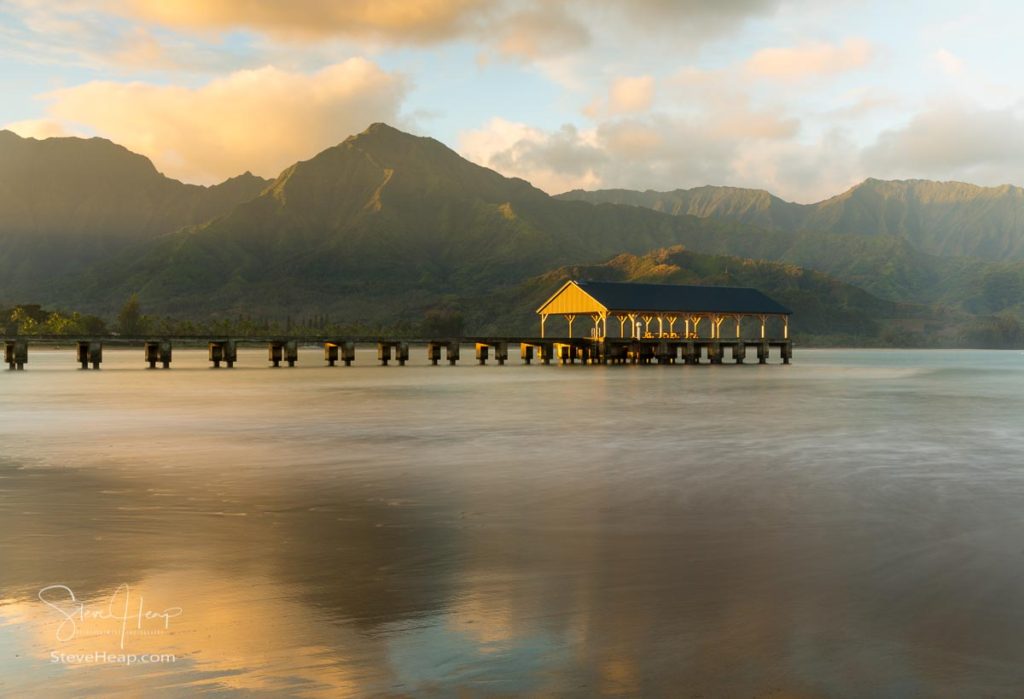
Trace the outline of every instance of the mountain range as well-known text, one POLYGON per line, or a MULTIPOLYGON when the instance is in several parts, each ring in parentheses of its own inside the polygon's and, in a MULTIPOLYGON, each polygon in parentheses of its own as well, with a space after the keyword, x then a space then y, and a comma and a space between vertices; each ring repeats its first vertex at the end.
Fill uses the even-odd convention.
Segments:
POLYGON ((212 187, 190 186, 161 175, 149 160, 103 139, 25 139, 0 131, 0 306, 33 302, 110 316, 134 293, 148 314, 198 318, 328 316, 334 323, 382 328, 413 324, 438 308, 463 314, 469 332, 519 332, 533 327, 532 309, 566 277, 755 285, 796 310, 796 328, 817 342, 880 344, 937 341, 947 345, 1016 343, 1024 288, 1024 231, 1013 227, 1021 190, 941 183, 868 181, 839 196, 809 207, 786 202, 763 191, 710 187, 661 193, 611 190, 550 196, 526 182, 473 164, 434 139, 410 135, 381 123, 289 168, 271 182, 247 173, 212 187))
POLYGON ((62 275, 73 274, 129 245, 220 216, 236 205, 257 195, 269 182, 248 172, 212 187, 185 184, 160 174, 149 160, 105 139, 55 138, 40 140, 20 137, 4 129, 0 133, 0 297, 44 294, 62 275))
POLYGON ((803 205, 785 201, 763 190, 708 186, 662 192, 614 189, 593 191, 574 190, 558 196, 564 200, 631 205, 673 214, 726 219, 772 230, 809 231, 857 236, 895 237, 906 241, 923 252, 944 256, 966 256, 992 260, 1024 259, 1024 189, 1014 186, 984 187, 958 182, 938 182, 923 180, 888 181, 868 179, 845 192, 815 204, 803 205))

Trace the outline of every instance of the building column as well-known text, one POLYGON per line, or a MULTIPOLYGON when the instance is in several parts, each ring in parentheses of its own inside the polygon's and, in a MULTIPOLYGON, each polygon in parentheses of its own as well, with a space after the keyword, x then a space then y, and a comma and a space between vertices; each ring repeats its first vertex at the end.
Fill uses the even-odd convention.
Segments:
POLYGON ((692 331, 695 338, 699 338, 699 326, 700 322, 703 318, 699 315, 695 315, 691 317, 692 325, 692 331))
POLYGON ((789 339, 789 316, 782 316, 783 321, 784 339, 789 339))
POLYGON ((577 316, 574 314, 565 314, 564 317, 566 318, 568 326, 568 337, 572 338, 572 328, 573 322, 577 316))
POLYGON ((543 338, 545 337, 545 324, 549 314, 540 314, 540 337, 543 338))

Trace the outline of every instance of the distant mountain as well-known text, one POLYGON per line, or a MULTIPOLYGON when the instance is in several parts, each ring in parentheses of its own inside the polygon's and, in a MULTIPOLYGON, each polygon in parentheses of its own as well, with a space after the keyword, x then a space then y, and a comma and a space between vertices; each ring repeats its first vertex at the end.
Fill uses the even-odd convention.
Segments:
POLYGON ((712 237, 735 226, 691 217, 673 217, 628 206, 601 210, 584 203, 558 201, 520 179, 509 178, 465 160, 434 139, 410 135, 383 124, 373 124, 368 130, 289 168, 256 198, 240 205, 225 216, 131 250, 92 271, 89 281, 75 282, 80 299, 106 310, 132 292, 138 292, 147 308, 163 311, 188 307, 206 313, 236 313, 258 308, 270 314, 298 313, 312 307, 357 320, 421 316, 424 309, 450 299, 476 297, 566 263, 600 261, 622 252, 638 253, 683 242, 694 236, 712 237))
POLYGON ((816 204, 802 205, 784 201, 764 191, 726 187, 703 187, 665 192, 620 190, 574 191, 559 195, 559 199, 603 203, 627 204, 671 213, 725 219, 773 230, 806 231, 866 236, 890 236, 902 239, 926 253, 943 256, 967 256, 993 260, 1024 259, 1024 189, 1012 186, 986 187, 954 182, 935 182, 922 180, 890 181, 869 179, 844 193, 816 204))
POLYGON ((0 131, 0 294, 31 294, 36 286, 50 282, 47 276, 69 272, 124 249, 128 245, 223 215, 240 203, 256 196, 270 182, 247 173, 211 187, 188 185, 161 175, 149 160, 105 139, 53 138, 42 140, 22 138, 7 130, 0 131))
MULTIPOLYGON (((210 320, 246 318, 279 320, 315 315, 362 328, 412 327, 438 309, 460 313, 474 332, 506 332, 529 328, 534 296, 572 265, 594 273, 639 275, 651 260, 665 259, 666 279, 708 283, 743 282, 776 294, 805 316, 804 331, 858 343, 878 342, 881 332, 897 345, 925 331, 958 342, 966 336, 964 316, 1024 318, 1024 263, 925 254, 902 236, 849 234, 840 227, 850 216, 836 216, 833 232, 792 229, 810 208, 784 202, 764 192, 706 187, 644 207, 553 198, 527 183, 470 163, 439 142, 378 125, 285 170, 271 184, 249 175, 209 188, 188 186, 160 175, 146 159, 100 139, 31 140, 0 133, 0 155, 14 152, 21 161, 0 158, 0 306, 31 302, 112 317, 130 294, 138 293, 145 313, 210 320), (910 336, 892 319, 914 319, 910 336)), ((1024 330, 998 318, 990 322, 992 344, 1008 344, 1024 330)))
POLYGON ((703 186, 691 189, 680 189, 662 192, 652 190, 640 191, 621 189, 612 189, 592 191, 574 190, 558 195, 558 199, 573 201, 585 201, 592 204, 607 203, 642 207, 674 215, 689 215, 705 218, 721 218, 769 229, 794 230, 801 226, 803 206, 787 202, 763 190, 716 186, 703 186))

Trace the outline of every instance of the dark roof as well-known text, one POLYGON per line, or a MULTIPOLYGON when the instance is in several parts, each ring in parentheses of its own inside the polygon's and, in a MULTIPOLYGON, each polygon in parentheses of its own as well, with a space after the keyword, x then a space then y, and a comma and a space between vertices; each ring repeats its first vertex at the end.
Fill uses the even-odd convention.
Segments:
POLYGON ((754 288, 659 284, 578 281, 578 286, 610 311, 707 312, 761 314, 791 314, 790 310, 754 288))

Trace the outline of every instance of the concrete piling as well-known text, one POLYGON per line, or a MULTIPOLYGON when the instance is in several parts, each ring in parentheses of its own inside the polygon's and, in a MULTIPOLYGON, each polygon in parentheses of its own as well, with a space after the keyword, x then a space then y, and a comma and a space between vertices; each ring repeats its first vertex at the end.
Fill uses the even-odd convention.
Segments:
POLYGON ((25 365, 28 361, 28 345, 26 340, 7 340, 4 344, 4 352, 5 362, 10 370, 23 370, 25 365))
POLYGON ((274 368, 279 367, 282 361, 287 362, 289 367, 294 367, 298 357, 298 348, 296 340, 273 340, 268 343, 268 362, 269 360, 274 368))
POLYGON ((209 359, 213 364, 214 368, 219 368, 223 361, 228 368, 232 368, 237 359, 237 344, 235 340, 222 340, 210 341, 208 345, 209 351, 209 359))
POLYGON ((150 369, 155 369, 157 362, 161 363, 162 367, 168 369, 172 358, 172 348, 170 340, 163 340, 157 341, 151 340, 144 343, 144 354, 146 363, 148 363, 150 369))
POLYGON ((746 346, 744 342, 738 340, 732 347, 732 356, 736 364, 743 364, 746 354, 746 346))
POLYGON ((476 359, 479 365, 485 365, 489 357, 490 347, 487 343, 475 343, 475 351, 476 359))
POLYGON ((327 362, 329 366, 334 366, 339 360, 344 362, 345 366, 350 366, 355 358, 355 347, 354 342, 337 340, 339 341, 328 341, 324 343, 324 358, 327 362))
POLYGON ((377 342, 378 350, 378 359, 382 366, 386 366, 393 356, 398 362, 400 366, 404 366, 409 358, 409 347, 408 342, 402 341, 382 341, 377 342))
POLYGON ((88 369, 90 364, 94 370, 98 370, 102 361, 102 342, 94 340, 87 340, 76 342, 76 352, 77 360, 82 369, 88 369))

